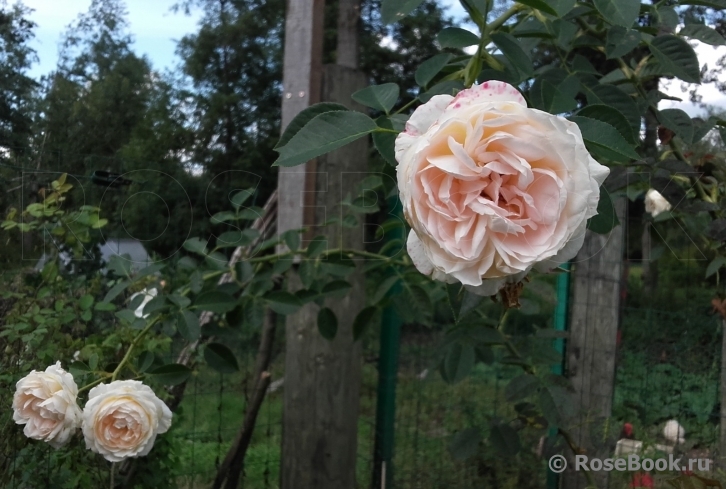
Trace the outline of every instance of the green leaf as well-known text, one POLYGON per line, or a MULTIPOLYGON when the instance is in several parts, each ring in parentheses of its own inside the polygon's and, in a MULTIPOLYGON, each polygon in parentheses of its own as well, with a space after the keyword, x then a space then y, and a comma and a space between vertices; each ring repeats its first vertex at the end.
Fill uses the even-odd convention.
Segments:
POLYGON ((660 124, 671 130, 687 144, 692 143, 694 129, 692 121, 689 115, 681 109, 672 108, 658 111, 657 116, 660 124))
POLYGON ((254 193, 254 189, 245 189, 236 193, 231 199, 231 203, 235 209, 239 209, 254 193))
POLYGON ((650 50, 660 65, 662 69, 684 81, 692 83, 700 83, 700 71, 699 62, 696 54, 692 47, 683 39, 673 35, 661 35, 654 38, 650 44, 650 50))
POLYGON ((708 278, 716 273, 726 262, 726 257, 721 256, 717 256, 708 266, 706 270, 706 274, 705 277, 708 278))
POLYGON ((99 311, 112 311, 116 310, 116 306, 113 304, 106 302, 97 302, 96 304, 95 302, 94 310, 99 311))
POLYGON ((577 112, 577 116, 587 117, 591 119, 595 119, 609 124, 617 129, 620 134, 631 144, 637 143, 637 136, 632 129, 632 127, 626 117, 616 109, 610 106, 598 104, 589 105, 577 112))
POLYGON ((503 32, 496 32, 490 35, 492 40, 512 65, 519 73, 521 78, 525 78, 531 76, 533 72, 533 66, 531 60, 520 44, 518 40, 511 35, 503 32))
POLYGON ((615 226, 619 225, 619 220, 610 196, 606 189, 601 187, 597 210, 598 214, 590 219, 586 227, 597 234, 608 234, 615 226))
POLYGON ((115 315, 116 317, 129 324, 133 324, 133 323, 137 318, 134 311, 129 309, 125 309, 116 312, 115 315))
MULTIPOLYGON (((375 147, 387 163, 395 167, 397 164, 395 157, 395 142, 398 135, 390 132, 374 132, 372 138, 375 147)), ((379 127, 390 129, 394 129, 392 120, 386 117, 385 117, 381 117, 376 121, 379 127)))
POLYGON ((726 9, 726 0, 680 0, 678 5, 697 5, 709 7, 716 9, 726 9))
POLYGON ((94 297, 88 294, 81 297, 78 302, 79 308, 84 311, 90 309, 94 302, 94 297))
POLYGON ((447 65, 452 56, 451 54, 445 53, 438 54, 428 59, 419 65, 415 73, 415 81, 419 86, 424 87, 447 65))
POLYGON ((542 80, 541 84, 542 96, 542 106, 545 111, 554 114, 560 114, 565 112, 569 112, 577 107, 578 103, 574 98, 565 94, 556 86, 551 83, 547 80, 542 80))
POLYGON ((529 374, 522 374, 512 379, 506 387, 505 390, 505 399, 510 402, 515 402, 525 398, 534 393, 539 385, 539 379, 533 375, 529 374))
POLYGON ((700 141, 715 127, 717 120, 715 117, 711 117, 705 121, 700 118, 695 118, 691 119, 694 127, 694 132, 693 137, 691 143, 694 144, 700 141))
POLYGON ((187 240, 183 243, 183 248, 188 251, 202 255, 206 255, 206 242, 200 239, 195 237, 196 238, 191 238, 187 240))
POLYGON ((612 125, 590 118, 579 116, 573 116, 569 119, 577 123, 582 133, 583 138, 589 149, 606 158, 615 161, 628 163, 632 160, 638 160, 639 156, 618 131, 612 125))
POLYGON ((519 3, 550 14, 556 16, 560 16, 557 10, 550 5, 544 0, 515 0, 519 3))
POLYGON ((304 126, 317 116, 323 113, 337 111, 343 111, 350 110, 342 104, 327 102, 323 102, 312 105, 298 113, 288 125, 277 144, 275 148, 279 148, 286 145, 304 126))
POLYGON ((318 330, 323 338, 329 340, 333 340, 337 334, 338 326, 338 322, 335 313, 330 308, 324 307, 318 313, 317 322, 318 330))
POLYGON ((714 29, 702 24, 688 24, 679 31, 678 35, 695 39, 710 45, 717 46, 726 44, 726 39, 714 29))
POLYGON ((464 29, 456 27, 448 27, 439 32, 437 39, 442 48, 452 48, 459 49, 470 46, 479 44, 480 40, 476 34, 464 29))
POLYGON ((365 331, 374 325, 374 321, 377 316, 378 309, 373 306, 368 306, 360 311, 356 316, 353 323, 353 337, 355 341, 361 338, 365 331))
POLYGON ((399 280, 399 276, 391 276, 384 280, 378 287, 371 301, 374 305, 378 303, 383 299, 399 280))
POLYGON ((400 20, 418 7, 424 0, 383 0, 381 3, 381 21, 385 24, 390 24, 400 20))
POLYGON ((640 134, 641 122, 641 115, 637 105, 632 97, 617 87, 609 84, 597 84, 593 86, 583 85, 583 89, 587 97, 588 104, 599 104, 611 107, 622 113, 628 121, 636 138, 640 134))
POLYGON ((153 369, 148 372, 152 379, 164 385, 176 385, 184 382, 191 376, 191 370, 187 367, 181 364, 168 364, 153 369))
POLYGON ((193 308, 222 314, 232 310, 236 307, 236 299, 227 293, 219 291, 210 291, 201 294, 195 299, 193 308))
POLYGON ((367 87, 352 94, 352 99, 365 106, 382 111, 388 114, 398 100, 400 90, 398 85, 394 83, 387 83, 379 85, 374 85, 367 87))
POLYGON ((437 84, 432 87, 427 91, 421 94, 419 94, 418 99, 425 103, 429 101, 434 96, 444 94, 453 95, 465 87, 460 80, 448 80, 437 84))
POLYGON ((455 434, 449 444, 448 449, 453 459, 459 462, 464 461, 476 455, 477 454, 482 437, 478 428, 466 428, 455 434))
POLYGON ((292 251, 297 251, 300 247, 300 241, 301 243, 300 234, 300 230, 290 230, 283 233, 283 240, 288 248, 292 251))
POLYGON ((239 371, 239 366, 236 358, 233 352, 226 346, 220 343, 209 343, 204 350, 204 358, 208 365, 215 370, 221 373, 234 373, 239 371))
POLYGON ((154 354, 148 350, 143 352, 139 356, 137 360, 137 365, 138 371, 142 373, 147 371, 153 363, 154 359, 154 354))
POLYGON ((561 426, 572 414, 572 407, 568 392, 562 387, 555 385, 551 385, 541 389, 539 393, 539 405, 543 415, 550 425, 561 426))
POLYGON ((108 262, 108 269, 112 271, 115 275, 123 277, 129 277, 131 270, 131 261, 128 255, 120 256, 117 253, 111 256, 108 262))
POLYGON ((610 28, 607 33, 606 52, 607 59, 614 59, 622 57, 632 51, 641 41, 641 36, 639 32, 635 30, 622 27, 617 25, 610 28))
POLYGON ((191 311, 187 310, 177 312, 177 329, 181 336, 188 341, 192 342, 197 340, 200 336, 201 332, 198 316, 191 311))
POLYGON ((640 0, 594 0, 595 6, 605 20, 615 25, 621 26, 625 28, 630 28, 638 17, 640 9, 640 0))
POLYGON ((343 280, 335 280, 328 283, 322 288, 321 294, 325 296, 329 296, 336 299, 341 299, 345 297, 349 293, 353 286, 348 282, 343 280))
POLYGON ((571 11, 575 6, 576 0, 545 0, 557 13, 558 17, 563 17, 571 11))
POLYGON ((264 298, 267 302, 272 310, 280 314, 287 315, 295 313, 302 307, 302 303, 298 297, 286 291, 274 291, 266 294, 264 298))
POLYGON ((475 364, 476 358, 474 349, 472 345, 457 342, 450 346, 444 359, 443 368, 444 380, 449 383, 453 384, 458 382, 467 376, 475 364))
POLYGON ((507 424, 502 423, 498 424, 494 424, 491 428, 489 438, 490 443, 497 454, 502 457, 511 458, 517 455, 521 448, 519 434, 507 424))
POLYGON ((311 258, 315 258, 321 255, 325 251, 327 250, 328 241, 327 237, 323 235, 319 235, 314 238, 308 245, 306 255, 311 258))
POLYGON ((284 146, 276 149, 279 155, 273 166, 291 167, 302 164, 316 157, 332 151, 375 131, 377 126, 371 118, 359 112, 351 111, 337 111, 319 114, 304 127, 284 146))
POLYGON ((79 361, 74 361, 69 365, 68 369, 71 374, 76 377, 83 375, 93 370, 88 365, 83 362, 79 361))

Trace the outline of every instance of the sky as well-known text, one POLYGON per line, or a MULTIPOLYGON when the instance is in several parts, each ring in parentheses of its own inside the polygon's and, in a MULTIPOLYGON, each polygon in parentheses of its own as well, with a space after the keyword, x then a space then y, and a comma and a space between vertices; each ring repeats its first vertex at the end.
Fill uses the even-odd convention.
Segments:
MULTIPOLYGON (((134 37, 136 52, 147 56, 155 69, 162 71, 168 68, 173 68, 178 62, 175 53, 176 42, 186 34, 195 32, 199 13, 187 16, 182 13, 171 13, 170 8, 179 0, 126 0, 130 30, 134 37)), ((30 17, 37 25, 35 30, 36 36, 31 45, 37 52, 39 60, 32 68, 29 74, 35 78, 54 70, 58 57, 58 44, 68 25, 89 8, 91 0, 23 0, 23 3, 34 10, 30 17)), ((661 108, 672 107, 682 108, 692 116, 702 115, 702 110, 689 102, 687 92, 682 92, 682 85, 679 81, 665 82, 661 89, 670 95, 683 98, 684 102, 661 102, 661 108)), ((714 66, 717 59, 726 54, 726 46, 715 47, 699 43, 695 47, 701 62, 714 66)), ((719 92, 713 84, 704 84, 698 89, 704 101, 726 110, 726 95, 719 92)), ((457 0, 442 0, 451 15, 460 20, 465 14, 457 0)))

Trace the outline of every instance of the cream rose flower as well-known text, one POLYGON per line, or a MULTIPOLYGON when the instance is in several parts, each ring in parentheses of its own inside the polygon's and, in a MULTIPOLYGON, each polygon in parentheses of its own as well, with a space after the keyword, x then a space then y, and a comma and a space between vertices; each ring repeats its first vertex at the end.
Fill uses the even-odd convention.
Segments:
POLYGON ((13 402, 13 420, 18 424, 25 425, 23 434, 32 439, 45 441, 55 448, 60 448, 68 442, 81 423, 81 411, 77 404, 76 398, 78 393, 78 388, 71 374, 61 368, 61 362, 57 363, 46 368, 45 372, 31 371, 28 375, 17 382, 13 402))
POLYGON ((397 179, 405 217, 412 228, 406 246, 417 270, 435 279, 451 283, 460 282, 473 292, 482 295, 493 295, 507 283, 519 281, 535 266, 543 270, 551 269, 574 257, 583 244, 587 219, 596 214, 600 186, 610 171, 594 160, 586 150, 579 127, 566 119, 527 107, 524 98, 514 87, 500 81, 490 81, 462 91, 457 96, 437 95, 415 111, 396 140, 397 179))
POLYGON ((663 212, 671 211, 672 207, 671 204, 656 190, 651 188, 646 192, 645 199, 645 208, 646 212, 650 213, 654 218, 663 212))
POLYGON ((83 432, 87 448, 102 455, 107 461, 118 462, 129 457, 146 456, 153 447, 157 435, 166 432, 171 425, 172 413, 162 400, 158 398, 150 387, 138 381, 124 380, 99 385, 90 390, 88 401, 83 411, 83 432))

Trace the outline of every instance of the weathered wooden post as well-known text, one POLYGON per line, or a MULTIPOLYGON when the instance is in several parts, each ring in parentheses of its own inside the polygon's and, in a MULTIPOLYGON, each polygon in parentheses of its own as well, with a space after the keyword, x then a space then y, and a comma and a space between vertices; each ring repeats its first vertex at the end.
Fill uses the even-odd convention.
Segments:
POLYGON ((720 412, 720 436, 718 466, 723 470, 726 466, 726 319, 722 319, 721 323, 722 339, 722 351, 720 381, 720 399, 721 403, 720 412))
MULTIPOLYGON (((310 304, 287 318, 281 481, 281 489, 338 489, 355 487, 358 417, 362 358, 360 344, 353 341, 352 322, 364 303, 363 277, 358 269, 348 280, 354 286, 346 298, 325 304, 333 310, 338 320, 338 330, 334 341, 325 340, 317 330, 318 305, 310 304)), ((357 37, 359 1, 341 0, 339 17, 338 64, 320 68, 323 2, 316 0, 296 0, 288 2, 283 90, 283 125, 306 106, 320 100, 337 102, 352 107, 351 94, 367 85, 366 77, 357 70, 357 37)), ((328 248, 364 248, 363 223, 354 228, 331 226, 315 231, 315 227, 334 216, 341 217, 341 201, 347 193, 353 194, 358 183, 365 177, 369 142, 363 139, 308 163, 305 170, 281 170, 278 187, 280 198, 278 233, 305 226, 314 230, 307 235, 322 234, 328 238, 328 248)), ((293 289, 302 287, 299 278, 293 277, 290 285, 293 289)))
MULTIPOLYGON (((569 429, 573 442, 585 450, 588 458, 612 458, 611 447, 591 436, 592 422, 611 415, 614 387, 617 332, 620 318, 621 289, 627 201, 623 196, 614 200, 615 211, 621 224, 613 228, 609 234, 602 235, 587 231, 584 245, 573 263, 573 291, 570 324, 570 333, 567 345, 567 375, 575 388, 574 403, 576 417, 569 429)), ((568 469, 563 478, 563 489, 580 489, 587 486, 584 473, 573 471, 574 461, 571 457, 568 461, 568 469)), ((590 472, 599 488, 607 488, 608 471, 590 472)))

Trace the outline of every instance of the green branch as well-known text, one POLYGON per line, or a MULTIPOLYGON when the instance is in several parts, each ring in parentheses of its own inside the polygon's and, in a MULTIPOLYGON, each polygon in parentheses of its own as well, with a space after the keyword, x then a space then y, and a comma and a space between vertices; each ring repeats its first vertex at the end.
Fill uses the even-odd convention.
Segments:
POLYGON ((111 376, 111 380, 112 382, 116 380, 123 367, 127 363, 131 356, 131 354, 138 343, 151 329, 158 321, 161 316, 157 316, 157 317, 150 321, 144 329, 133 339, 126 352, 123 358, 114 371, 111 376))

